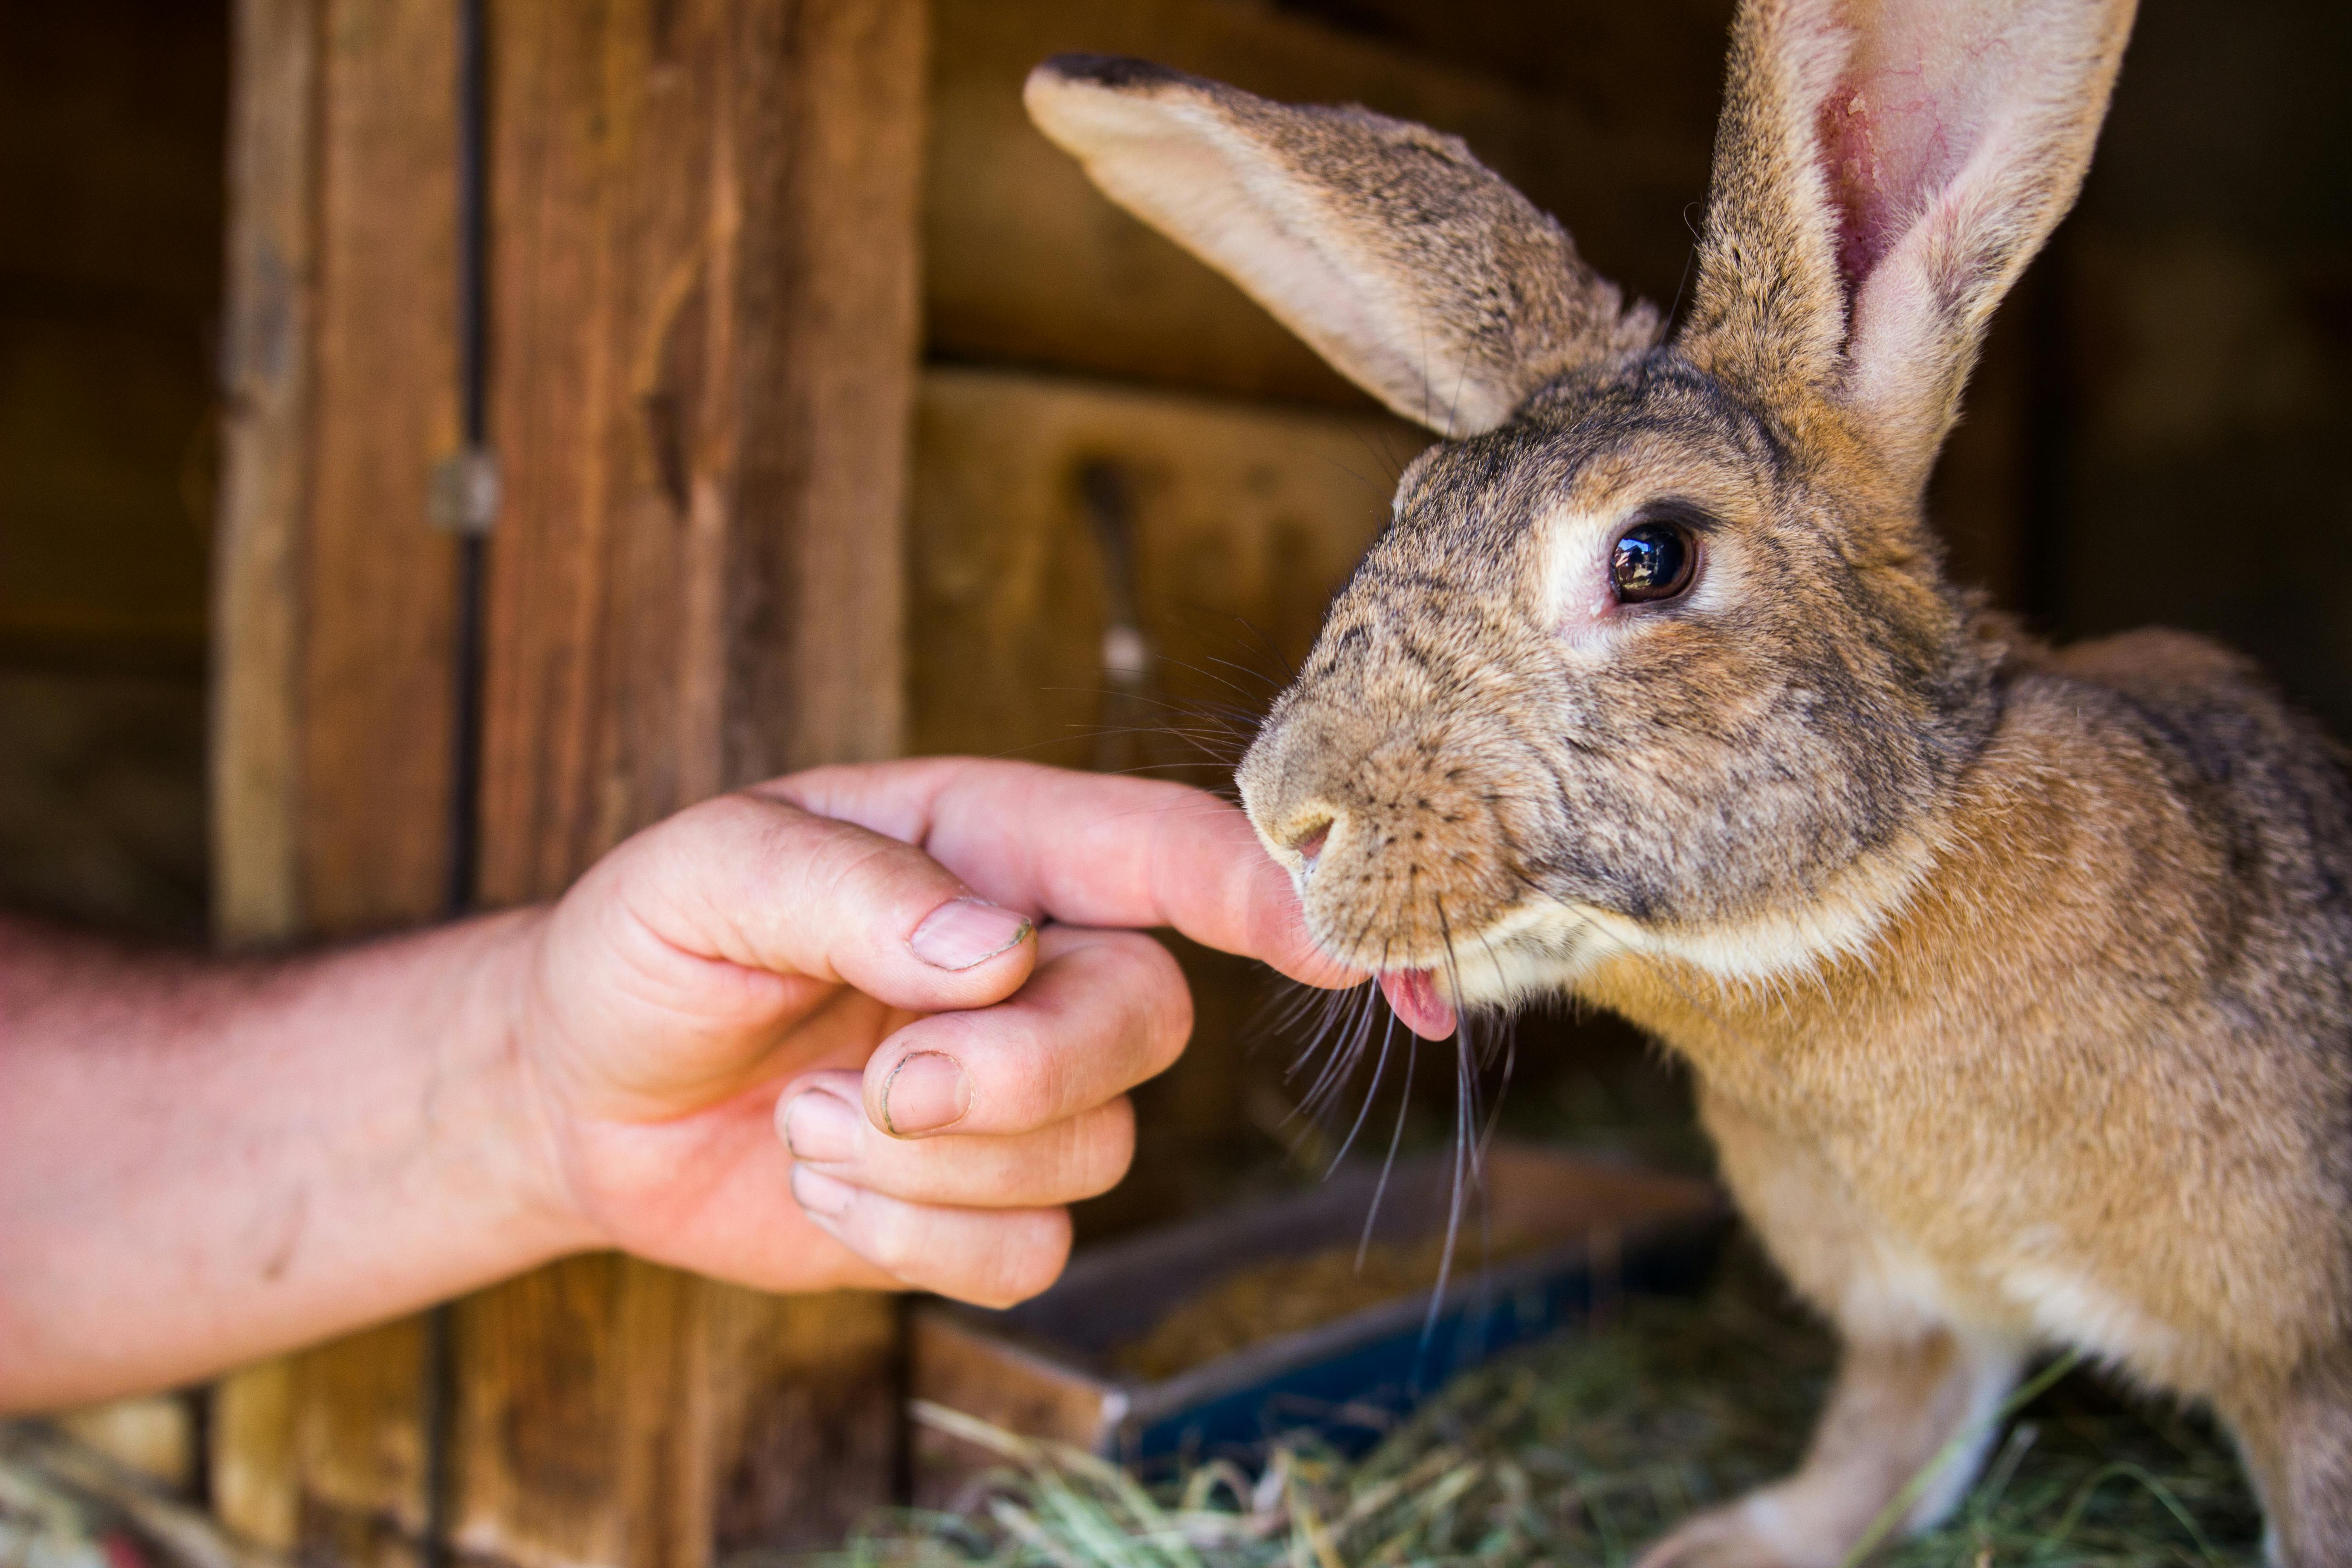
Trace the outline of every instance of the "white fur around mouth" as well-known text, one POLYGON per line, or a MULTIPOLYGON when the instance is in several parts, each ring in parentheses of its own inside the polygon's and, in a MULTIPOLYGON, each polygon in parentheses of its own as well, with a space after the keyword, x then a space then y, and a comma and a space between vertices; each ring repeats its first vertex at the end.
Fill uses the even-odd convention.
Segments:
POLYGON ((1600 927, 1590 911, 1564 908, 1556 903, 1525 905, 1481 931, 1455 934, 1445 953, 1414 956, 1423 962, 1370 962, 1328 949, 1339 961, 1373 971, 1398 1017, 1424 1037, 1437 1040, 1453 1033, 1462 1007, 1508 1006, 1540 995, 1558 994, 1593 963, 1628 945, 1600 927))
POLYGON ((1659 928, 1609 910, 1556 900, 1523 906, 1480 932, 1455 935, 1441 965, 1375 967, 1399 1016, 1426 1037, 1440 1038, 1452 1032, 1459 1007, 1509 1005, 1572 990, 1585 974, 1607 959, 1626 954, 1680 962, 1723 981, 1751 983, 1812 972, 1822 965, 1867 950, 1891 918, 1905 906, 1931 858, 1924 844, 1903 844, 1859 862, 1818 893, 1814 906, 1800 912, 1764 915, 1706 928, 1659 928), (1428 1013, 1426 1029, 1414 1020, 1418 994, 1425 994, 1444 1014, 1428 1013), (1412 979, 1425 991, 1398 1000, 1398 990, 1412 979))

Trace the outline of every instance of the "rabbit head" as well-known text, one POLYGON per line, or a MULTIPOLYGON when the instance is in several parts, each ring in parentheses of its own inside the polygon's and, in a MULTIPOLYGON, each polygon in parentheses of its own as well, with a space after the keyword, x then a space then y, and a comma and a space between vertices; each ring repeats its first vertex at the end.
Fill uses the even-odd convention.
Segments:
POLYGON ((1571 984, 1583 967, 1629 949, 1674 954, 1726 975, 1758 976, 1807 964, 1865 938, 1923 863, 1938 807, 1990 731, 1997 645, 1941 572, 1921 496, 1991 311, 2077 194, 2130 23, 2129 0, 1746 0, 1738 17, 1691 311, 1676 333, 1587 268, 1569 237, 1449 137, 1354 108, 1293 108, 1135 60, 1065 55, 1038 67, 1025 90, 1032 116, 1116 200, 1223 271, 1362 387, 1444 437, 1402 473, 1391 522, 1338 599, 1297 681, 1277 700, 1239 772, 1246 808, 1268 847, 1297 877, 1313 931, 1333 955, 1380 973, 1410 1024, 1443 1034, 1454 1001, 1492 1002, 1571 984))

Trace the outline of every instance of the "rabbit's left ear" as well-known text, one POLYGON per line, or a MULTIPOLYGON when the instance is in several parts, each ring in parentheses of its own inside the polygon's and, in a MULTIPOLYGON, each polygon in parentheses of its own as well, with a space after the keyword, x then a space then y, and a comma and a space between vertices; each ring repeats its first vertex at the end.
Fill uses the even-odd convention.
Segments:
POLYGON ((1952 420, 1991 312, 2077 196, 2131 26, 2135 0, 1741 0, 1693 310, 1681 342, 1702 363, 1746 381, 1767 399, 1820 394, 1847 405, 1900 472, 1922 484, 1952 420))
POLYGON ((1231 278, 1340 371, 1400 414, 1454 437, 1495 428, 1543 384, 1583 365, 1651 348, 1659 335, 1656 315, 1645 303, 1626 307, 1618 289, 1586 268, 1563 229, 1474 158, 1459 140, 1362 110, 1287 106, 1139 59, 1064 54, 1035 68, 1024 92, 1031 116, 1049 138, 1077 157, 1105 194, 1231 278))

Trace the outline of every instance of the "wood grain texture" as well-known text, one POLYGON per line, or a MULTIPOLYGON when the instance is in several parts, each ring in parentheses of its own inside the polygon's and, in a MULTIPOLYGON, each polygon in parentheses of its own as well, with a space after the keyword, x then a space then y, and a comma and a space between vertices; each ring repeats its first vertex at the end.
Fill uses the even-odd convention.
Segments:
MULTIPOLYGON (((304 934, 334 936, 418 922, 440 913, 449 817, 456 563, 453 540, 429 523, 425 491, 432 465, 458 445, 455 280, 455 9, 442 0, 322 0, 320 24, 318 263, 309 492, 300 583, 299 903, 304 934)), ((415 1560, 425 1524, 425 1334, 418 1320, 377 1327, 296 1357, 294 1450, 302 1550, 339 1563, 404 1565, 415 1560)))
MULTIPOLYGON (((900 740, 903 485, 917 341, 916 200, 924 21, 919 0, 679 0, 591 6, 516 1, 493 10, 493 412, 508 502, 490 547, 480 892, 493 904, 551 896, 625 834, 706 795, 804 763, 890 754, 900 740)), ((698 1563, 741 1546, 827 1542, 888 1491, 897 1436, 895 1308, 876 1297, 776 1301, 615 1258, 568 1260, 459 1306, 455 1530, 466 1552, 511 1563, 698 1563)))
POLYGON ((303 584, 300 901, 307 931, 337 935, 415 922, 440 912, 447 837, 454 695, 455 540, 428 521, 427 489, 432 466, 459 446, 455 244, 457 141, 455 7, 445 0, 325 0, 321 9, 319 308, 316 321, 312 463, 303 584))
POLYGON ((314 0, 239 0, 236 10, 224 347, 223 469, 215 573, 213 798, 216 932, 229 942, 283 937, 298 928, 297 801, 299 546, 308 492, 315 260, 317 40, 314 0))
POLYGON ((1644 124, 1636 133, 1604 127, 1575 100, 1549 96, 1244 0, 938 0, 924 203, 926 327, 932 353, 963 361, 1024 363, 1247 395, 1357 404, 1360 396, 1230 283, 1099 196, 1073 161, 1031 127, 1019 101, 1025 73, 1048 53, 1076 49, 1137 55, 1290 101, 1357 102, 1465 136, 1478 155, 1564 221, 1596 267, 1664 305, 1676 289, 1692 241, 1683 209, 1704 197, 1713 125, 1703 113, 1675 132, 1644 124))
POLYGON ((1135 586, 1142 629, 1157 655, 1160 700, 1211 721, 1213 709, 1268 700, 1318 630, 1328 602, 1386 520, 1396 474, 1432 437, 1389 416, 1276 407, 1019 373, 937 367, 925 374, 919 401, 910 530, 910 742, 916 752, 1009 752, 1077 767, 1094 760, 1094 729, 1106 703, 1101 658, 1109 593, 1084 486, 1089 466, 1107 466, 1122 476, 1135 542, 1135 586))
POLYGON ((913 169, 918 153, 919 11, 910 3, 708 3, 599 10, 516 5, 499 11, 496 356, 500 366, 494 411, 510 502, 492 546, 484 897, 498 902, 551 893, 627 831, 716 790, 814 762, 887 755, 898 747, 900 517, 914 337, 913 169))
POLYGON ((217 595, 215 802, 221 936, 232 942, 360 930, 425 917, 436 909, 446 815, 453 558, 451 542, 426 525, 427 472, 455 444, 453 30, 448 6, 426 0, 248 0, 240 9, 230 252, 227 422, 217 595))

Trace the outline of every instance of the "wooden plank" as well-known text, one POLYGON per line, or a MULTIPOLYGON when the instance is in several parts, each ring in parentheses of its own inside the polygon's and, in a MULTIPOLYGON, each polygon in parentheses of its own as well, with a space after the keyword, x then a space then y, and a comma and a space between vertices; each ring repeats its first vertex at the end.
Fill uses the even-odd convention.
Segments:
MULTIPOLYGON (((215 934, 226 945, 282 939, 298 930, 298 544, 310 479, 310 341, 315 304, 317 36, 314 0, 237 0, 234 16, 223 365, 222 475, 215 538, 211 779, 215 934)), ((211 1438, 214 1506, 226 1525, 252 1542, 284 1551, 297 1542, 299 1505, 292 1450, 292 1363, 279 1360, 224 1379, 215 1389, 211 1438)))
POLYGON ((1010 752, 1074 767, 1096 761, 1094 727, 1105 706, 1102 654, 1110 593, 1087 491, 1087 470, 1108 468, 1120 475, 1134 541, 1134 584, 1142 629, 1160 658, 1160 699, 1187 710, 1269 698, 1313 638, 1329 598, 1387 518, 1396 474, 1432 437, 1389 416, 1275 407, 1011 372, 935 367, 922 378, 910 524, 910 743, 916 752, 1010 752))
POLYGON ((725 1562, 737 1553, 782 1545, 837 1546, 873 1504, 886 1498, 899 1467, 902 1321, 898 1301, 845 1291, 783 1303, 751 1292, 701 1285, 695 1290, 696 1331, 687 1341, 686 1406, 702 1458, 689 1447, 680 1457, 697 1463, 696 1486, 706 1500, 709 1561, 725 1562))
POLYGON ((1355 403, 1357 395, 1229 283, 1101 198, 1072 162, 1029 126, 1018 98, 1024 74, 1046 54, 1073 48, 1139 55, 1284 100, 1358 102, 1464 135, 1480 156, 1565 221, 1594 264, 1664 305, 1675 295, 1692 241, 1684 208, 1704 198, 1713 123, 1705 111, 1677 128, 1610 129, 1570 99, 1551 97, 1243 0, 938 0, 924 205, 926 324, 930 353, 955 360, 1024 363, 1249 395, 1355 403))
POLYGON ((296 799, 298 543, 310 479, 310 341, 315 305, 316 22, 312 0, 239 0, 236 14, 224 355, 223 478, 217 524, 215 631, 215 734, 212 772, 216 931, 227 942, 284 937, 299 926, 296 799))
MULTIPOLYGON (((1013 373, 935 368, 923 378, 909 536, 910 742, 914 751, 1006 754, 1067 765, 1143 768, 1225 788, 1253 721, 1309 646, 1329 599, 1386 518, 1396 473, 1431 437, 1389 416, 1275 407, 1013 373), (1088 490, 1108 477, 1127 510, 1139 626, 1156 658, 1148 688, 1131 701, 1118 697, 1104 658, 1113 590, 1088 490)), ((1126 1184, 1080 1211, 1082 1230, 1093 1235, 1183 1212, 1199 1198, 1194 1184, 1237 1132, 1247 1135, 1251 1095, 1281 1103, 1271 1060, 1246 1052, 1269 983, 1258 965, 1173 942, 1195 993, 1197 1027, 1184 1060, 1139 1095, 1140 1153, 1126 1184)))
POLYGON ((456 7, 446 0, 324 0, 321 97, 322 153, 312 483, 304 586, 301 904, 310 931, 339 934, 426 920, 441 910, 450 796, 457 568, 455 538, 430 524, 426 492, 433 466, 460 445, 456 297, 456 7))
MULTIPOLYGON (((456 568, 454 540, 429 523, 426 491, 431 466, 458 446, 455 282, 456 10, 444 0, 323 0, 320 8, 319 289, 314 367, 312 464, 301 587, 299 903, 306 932, 334 935, 424 921, 440 912, 449 816, 456 568)), ((294 1447, 303 1549, 341 1563, 414 1563, 427 1522, 425 1331, 415 1319, 378 1327, 297 1357, 294 1447)))
MULTIPOLYGON (((457 442, 454 332, 454 15, 437 0, 247 0, 239 6, 231 242, 230 406, 218 581, 217 931, 230 943, 349 932, 426 918, 437 911, 448 813, 454 553, 425 516, 427 472, 457 442)), ((225 1521, 252 1540, 282 1550, 301 1546, 344 1562, 408 1562, 425 1523, 422 1331, 410 1322, 392 1324, 226 1380, 217 1391, 215 1443, 215 1503, 225 1521)))
MULTIPOLYGON (((224 357, 223 467, 215 574, 212 791, 215 936, 228 945, 283 939, 299 929, 299 544, 309 489, 312 326, 316 305, 317 18, 313 0, 237 0, 234 20, 224 357)), ((215 1389, 211 1438, 214 1508, 226 1527, 256 1544, 289 1552, 299 1540, 299 1485, 293 1451, 294 1362, 283 1358, 226 1378, 215 1389)))
MULTIPOLYGON (((899 743, 902 489, 917 338, 916 185, 924 25, 919 0, 626 0, 595 10, 543 0, 493 10, 494 428, 509 503, 490 544, 481 890, 491 903, 551 896, 625 834, 698 798, 804 763, 887 754, 899 743)), ((776 1301, 614 1258, 572 1259, 461 1304, 457 1330, 456 1537, 466 1552, 511 1563, 698 1563, 740 1547, 825 1542, 887 1493, 897 1437, 895 1308, 878 1297, 776 1301)))

